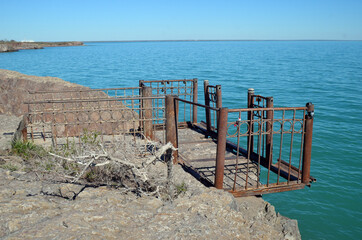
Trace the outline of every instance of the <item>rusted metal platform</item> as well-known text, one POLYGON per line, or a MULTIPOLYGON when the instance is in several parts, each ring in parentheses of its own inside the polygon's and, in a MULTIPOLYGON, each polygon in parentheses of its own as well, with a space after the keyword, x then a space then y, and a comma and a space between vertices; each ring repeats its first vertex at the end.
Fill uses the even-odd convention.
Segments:
POLYGON ((170 80, 140 81, 139 87, 106 89, 91 89, 78 93, 73 91, 53 92, 36 92, 32 102, 27 102, 29 112, 24 115, 22 133, 24 141, 29 140, 46 142, 48 138, 52 145, 62 144, 62 140, 72 138, 81 138, 85 131, 96 132, 105 141, 118 135, 139 137, 163 143, 169 142, 178 149, 172 153, 174 164, 182 163, 189 171, 207 185, 226 190, 238 197, 301 189, 315 181, 310 175, 311 152, 313 128, 314 105, 310 102, 301 107, 274 107, 273 97, 267 97, 255 94, 254 89, 248 89, 247 108, 230 109, 222 106, 221 85, 212 86, 204 80, 204 105, 198 102, 198 86, 197 79, 170 80), (201 121, 198 117, 198 109, 204 112, 201 121), (39 94, 41 101, 36 100, 39 94))
MULTIPOLYGON (((198 124, 191 128, 181 129, 178 130, 178 137, 179 141, 178 144, 179 160, 196 172, 202 178, 207 181, 212 185, 215 183, 216 155, 217 143, 215 139, 207 137, 201 125, 198 124)), ((224 189, 234 189, 234 182, 236 182, 236 188, 244 188, 247 179, 247 185, 251 188, 257 185, 257 164, 247 160, 244 156, 237 156, 235 152, 231 149, 227 149, 225 152, 225 160, 223 184, 224 189), (234 181, 236 176, 237 181, 234 181)))

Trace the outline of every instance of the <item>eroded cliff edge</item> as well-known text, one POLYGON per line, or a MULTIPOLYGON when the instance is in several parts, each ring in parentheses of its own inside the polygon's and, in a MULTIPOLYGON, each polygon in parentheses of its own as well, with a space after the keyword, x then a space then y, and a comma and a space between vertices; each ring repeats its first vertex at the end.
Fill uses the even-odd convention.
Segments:
MULTIPOLYGON (((133 193, 107 187, 92 187, 85 184, 75 184, 57 181, 57 177, 51 173, 41 174, 27 169, 27 160, 19 157, 10 155, 4 150, 0 156, 0 166, 7 166, 11 163, 12 169, 0 167, 0 238, 9 239, 28 239, 51 238, 65 239, 74 238, 107 239, 261 239, 301 239, 296 220, 291 220, 276 213, 274 207, 260 198, 253 197, 243 198, 235 198, 229 193, 212 188, 207 188, 177 165, 173 169, 174 184, 184 185, 185 191, 172 201, 165 201, 153 196, 139 196, 133 193)), ((14 115, 21 115, 24 110, 18 109, 21 102, 28 97, 25 89, 40 90, 71 88, 82 86, 66 82, 58 78, 28 76, 11 71, 0 70, 1 102, 2 109, 1 122, 8 123, 0 125, 1 136, 11 136, 11 130, 20 119, 14 115)), ((157 177, 164 177, 167 173, 167 168, 163 162, 157 162, 153 167, 157 172, 157 177)))

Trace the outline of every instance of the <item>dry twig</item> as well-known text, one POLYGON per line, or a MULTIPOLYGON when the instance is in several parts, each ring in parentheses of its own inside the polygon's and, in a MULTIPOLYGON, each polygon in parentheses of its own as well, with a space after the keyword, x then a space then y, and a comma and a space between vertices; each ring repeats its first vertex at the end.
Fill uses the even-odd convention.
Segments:
MULTIPOLYGON (((116 170, 116 173, 108 173, 112 175, 116 174, 121 175, 126 175, 129 170, 134 177, 134 187, 128 187, 126 183, 121 183, 127 191, 135 191, 145 195, 159 195, 160 187, 159 185, 150 188, 144 186, 151 186, 147 172, 149 165, 162 158, 163 155, 172 151, 176 150, 170 142, 162 146, 155 151, 157 143, 145 139, 143 142, 137 141, 125 143, 125 140, 121 143, 123 147, 121 151, 115 152, 120 148, 115 145, 113 147, 114 154, 110 155, 102 143, 98 143, 95 150, 87 146, 80 149, 70 156, 65 157, 55 153, 49 152, 50 155, 57 159, 83 166, 83 169, 74 176, 72 182, 78 182, 90 167, 102 167, 102 169, 110 169, 111 172, 116 170), (135 160, 135 154, 138 152, 143 152, 144 157, 147 152, 151 152, 151 156, 138 159, 138 164, 135 160), (141 189, 143 185, 145 190, 141 189), (108 168, 104 168, 108 165, 108 168)), ((126 176, 117 176, 121 179, 126 176)), ((66 178, 71 176, 65 175, 66 178)))

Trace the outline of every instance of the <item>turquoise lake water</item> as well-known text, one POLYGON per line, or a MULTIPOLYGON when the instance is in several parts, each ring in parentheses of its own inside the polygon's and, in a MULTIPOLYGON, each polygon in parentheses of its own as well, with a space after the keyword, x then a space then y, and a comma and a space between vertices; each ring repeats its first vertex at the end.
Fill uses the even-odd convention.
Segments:
POLYGON ((362 148, 361 144, 362 130, 362 42, 316 41, 249 41, 227 42, 151 42, 107 43, 88 43, 81 47, 47 48, 43 50, 25 50, 17 52, 0 54, 0 68, 18 71, 25 74, 44 76, 53 76, 94 88, 138 86, 138 80, 199 78, 199 93, 202 89, 202 81, 208 79, 212 85, 222 84, 223 106, 231 108, 241 108, 246 106, 247 88, 254 88, 258 94, 274 97, 274 106, 305 106, 306 102, 313 102, 315 106, 311 175, 317 178, 317 183, 312 184, 312 188, 282 193, 264 195, 263 198, 273 204, 282 215, 298 220, 303 239, 362 239, 362 148))

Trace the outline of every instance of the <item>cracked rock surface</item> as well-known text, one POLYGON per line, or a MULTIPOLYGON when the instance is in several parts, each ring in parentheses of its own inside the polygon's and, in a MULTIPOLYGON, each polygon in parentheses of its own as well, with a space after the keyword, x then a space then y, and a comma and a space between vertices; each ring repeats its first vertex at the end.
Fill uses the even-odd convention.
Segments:
POLYGON ((184 183, 186 190, 180 196, 172 201, 162 201, 158 198, 145 196, 141 197, 129 192, 125 193, 120 190, 103 187, 95 188, 72 184, 38 180, 36 175, 30 173, 12 172, 0 168, 0 238, 5 239, 146 239, 300 239, 297 221, 286 218, 276 213, 273 206, 259 198, 253 197, 235 199, 232 195, 226 192, 212 188, 207 188, 202 185, 179 166, 174 166, 174 184, 184 183))

